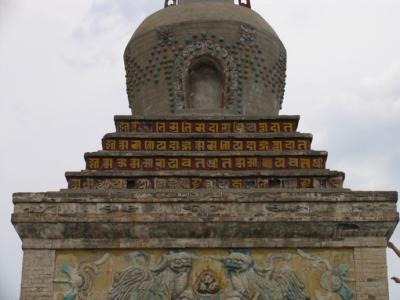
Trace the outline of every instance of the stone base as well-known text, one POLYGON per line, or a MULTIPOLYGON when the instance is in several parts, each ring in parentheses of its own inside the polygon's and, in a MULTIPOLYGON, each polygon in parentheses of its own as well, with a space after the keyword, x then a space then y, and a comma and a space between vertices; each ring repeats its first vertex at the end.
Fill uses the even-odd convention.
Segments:
POLYGON ((95 250, 24 250, 24 268, 21 293, 21 300, 41 300, 94 299, 99 300, 122 299, 137 299, 129 297, 135 294, 135 288, 141 284, 148 285, 149 289, 138 292, 143 299, 255 299, 255 295, 261 291, 266 295, 270 293, 279 299, 332 299, 389 300, 386 264, 386 247, 368 248, 278 248, 270 249, 260 248, 246 249, 242 248, 220 249, 129 249, 113 250, 109 249, 95 250), (282 298, 289 289, 297 298, 282 298), (167 298, 157 298, 157 293, 162 294, 167 298), (161 278, 164 285, 162 288, 158 285, 161 278), (243 298, 247 295, 251 298, 243 298))
POLYGON ((71 191, 14 195, 15 208, 12 220, 23 242, 24 260, 21 299, 90 300, 173 299, 199 300, 274 299, 290 300, 312 299, 321 300, 388 299, 388 288, 385 251, 387 243, 398 221, 396 209, 397 194, 390 192, 354 192, 347 190, 270 190, 257 191, 245 190, 192 190, 184 191, 162 190, 71 191))

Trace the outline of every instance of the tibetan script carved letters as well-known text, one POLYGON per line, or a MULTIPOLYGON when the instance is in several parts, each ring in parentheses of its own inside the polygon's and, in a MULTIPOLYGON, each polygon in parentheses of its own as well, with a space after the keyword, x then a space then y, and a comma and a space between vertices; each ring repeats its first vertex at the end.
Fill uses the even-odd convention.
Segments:
POLYGON ((86 157, 87 170, 138 170, 145 171, 168 170, 260 170, 311 169, 325 169, 326 157, 322 156, 310 157, 298 157, 294 156, 284 157, 270 157, 250 156, 228 157, 164 157, 160 156, 156 157, 86 157))

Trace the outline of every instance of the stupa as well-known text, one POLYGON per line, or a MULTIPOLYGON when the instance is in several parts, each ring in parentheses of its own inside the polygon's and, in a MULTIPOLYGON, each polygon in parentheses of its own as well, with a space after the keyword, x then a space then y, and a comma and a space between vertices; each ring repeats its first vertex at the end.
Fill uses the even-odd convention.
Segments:
POLYGON ((55 192, 14 194, 15 207, 12 221, 23 243, 24 254, 21 299, 91 300, 248 300, 357 299, 361 300, 388 299, 386 260, 386 245, 398 222, 396 192, 358 192, 343 188, 344 173, 326 169, 327 152, 311 150, 312 135, 296 131, 300 117, 279 115, 284 96, 286 72, 286 50, 278 36, 269 24, 251 8, 250 1, 216 0, 165 0, 165 7, 143 21, 129 42, 124 55, 129 103, 133 114, 115 117, 116 132, 104 135, 102 151, 85 153, 86 170, 66 173, 68 188, 55 192))

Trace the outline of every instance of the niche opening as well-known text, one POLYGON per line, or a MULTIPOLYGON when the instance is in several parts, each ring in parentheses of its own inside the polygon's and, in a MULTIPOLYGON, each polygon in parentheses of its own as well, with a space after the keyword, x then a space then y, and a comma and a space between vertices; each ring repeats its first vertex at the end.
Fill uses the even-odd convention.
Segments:
POLYGON ((224 78, 221 65, 214 59, 208 56, 204 56, 198 58, 193 61, 189 69, 187 79, 187 97, 189 110, 195 112, 218 112, 222 110, 224 103, 223 104, 224 94, 224 78))

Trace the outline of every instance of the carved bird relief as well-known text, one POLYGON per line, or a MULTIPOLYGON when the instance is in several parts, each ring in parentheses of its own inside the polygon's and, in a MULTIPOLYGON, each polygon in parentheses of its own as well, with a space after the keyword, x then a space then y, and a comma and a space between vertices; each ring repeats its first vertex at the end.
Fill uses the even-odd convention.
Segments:
POLYGON ((231 300, 305 300, 310 298, 304 291, 305 286, 293 272, 289 270, 275 270, 272 268, 268 268, 257 266, 254 260, 249 254, 238 252, 233 252, 228 256, 220 259, 224 266, 229 284, 222 299, 231 300))
MULTIPOLYGON (((355 280, 347 278, 347 274, 350 269, 347 265, 340 265, 336 268, 331 265, 328 260, 317 256, 311 255, 299 249, 298 254, 302 257, 312 262, 312 266, 317 269, 321 270, 323 273, 320 279, 320 284, 322 288, 331 293, 334 293, 338 295, 344 300, 351 300, 355 297, 351 291, 350 283, 355 280)), ((318 299, 322 299, 321 295, 317 295, 318 299)))
POLYGON ((156 266, 152 266, 151 258, 147 254, 138 252, 132 255, 134 259, 132 265, 125 270, 116 274, 113 285, 109 294, 109 300, 175 300, 192 299, 192 292, 188 290, 189 280, 190 274, 195 256, 189 254, 184 252, 172 252, 162 256, 161 260, 156 266), (144 262, 139 262, 138 257, 143 257, 144 262))
POLYGON ((65 293, 62 300, 84 300, 92 299, 90 292, 94 276, 99 273, 99 266, 105 263, 108 258, 109 258, 109 254, 105 254, 99 259, 95 261, 91 262, 83 262, 76 268, 72 267, 67 264, 63 263, 61 267, 61 271, 68 279, 58 279, 54 280, 54 284, 65 284, 70 286, 70 290, 65 293))

